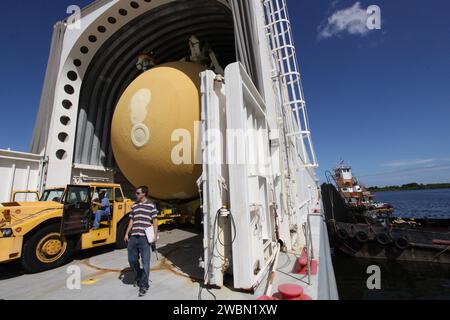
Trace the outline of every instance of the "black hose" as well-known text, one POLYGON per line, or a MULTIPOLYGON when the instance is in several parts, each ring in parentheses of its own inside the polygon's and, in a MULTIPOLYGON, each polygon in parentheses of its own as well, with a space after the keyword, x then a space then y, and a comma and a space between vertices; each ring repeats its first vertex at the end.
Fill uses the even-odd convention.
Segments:
MULTIPOLYGON (((214 253, 218 238, 213 244, 212 249, 210 253, 209 261, 207 269, 205 273, 204 282, 203 284, 200 284, 199 292, 198 296, 198 300, 203 300, 202 297, 202 293, 205 288, 205 284, 208 279, 210 270, 212 266, 214 253)), ((218 222, 218 218, 220 214, 220 210, 216 213, 215 220, 213 226, 213 241, 215 238, 215 227, 218 222)), ((208 288, 206 288, 206 291, 212 295, 215 301, 217 298, 212 291, 208 288)))
MULTIPOLYGON (((216 214, 215 219, 213 226, 213 240, 215 239, 210 253, 210 257, 206 273, 204 278, 204 282, 205 284, 208 279, 210 270, 212 266, 213 262, 213 258, 217 243, 219 243, 224 246, 228 246, 229 245, 225 245, 220 242, 219 235, 216 240, 216 225, 218 228, 218 221, 221 214, 221 209, 219 210, 218 210, 216 214)), ((213 300, 217 300, 217 298, 214 294, 209 288, 205 288, 204 284, 201 284, 199 289, 198 300, 203 300, 202 297, 202 293, 204 289, 215 299, 213 300)), ((237 235, 237 230, 234 218, 231 212, 230 211, 231 222, 232 220, 232 225, 234 229, 234 237, 230 245, 229 246, 233 245, 236 239, 237 235)))
POLYGON ((231 247, 235 242, 237 235, 237 231, 235 222, 234 217, 230 211, 230 215, 233 229, 234 229, 234 236, 232 240, 230 245, 224 244, 220 239, 220 237, 218 237, 218 243, 225 247, 231 247))

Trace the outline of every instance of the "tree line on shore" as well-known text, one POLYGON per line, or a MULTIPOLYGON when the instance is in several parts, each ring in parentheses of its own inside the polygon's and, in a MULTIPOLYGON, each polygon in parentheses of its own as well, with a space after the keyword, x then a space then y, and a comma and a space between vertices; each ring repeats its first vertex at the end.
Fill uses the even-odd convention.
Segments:
POLYGON ((450 183, 443 183, 427 184, 413 183, 409 183, 411 184, 406 184, 399 186, 390 186, 380 187, 376 186, 368 188, 370 192, 392 191, 413 190, 419 190, 440 189, 450 189, 450 183))

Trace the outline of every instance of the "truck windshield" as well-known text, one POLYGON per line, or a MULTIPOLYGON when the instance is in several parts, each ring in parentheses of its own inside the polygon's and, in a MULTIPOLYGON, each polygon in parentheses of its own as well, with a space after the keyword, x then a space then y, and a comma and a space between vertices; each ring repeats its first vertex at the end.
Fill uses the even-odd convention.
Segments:
POLYGON ((42 202, 49 202, 53 201, 54 202, 61 202, 64 193, 64 189, 58 189, 54 190, 45 190, 40 200, 42 202))

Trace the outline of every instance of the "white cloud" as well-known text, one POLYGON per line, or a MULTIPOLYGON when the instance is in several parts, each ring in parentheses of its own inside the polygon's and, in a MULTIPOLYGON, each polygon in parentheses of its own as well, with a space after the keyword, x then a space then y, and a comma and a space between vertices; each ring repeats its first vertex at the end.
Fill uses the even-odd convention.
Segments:
POLYGON ((345 9, 339 10, 332 14, 328 19, 327 24, 319 26, 319 38, 329 38, 333 36, 338 35, 342 33, 348 33, 354 35, 359 35, 363 36, 367 35, 370 31, 367 25, 367 21, 368 17, 367 10, 362 8, 360 2, 356 2, 353 6, 345 9))
POLYGON ((399 185, 416 182, 419 183, 446 183, 450 182, 450 158, 446 157, 435 157, 437 158, 396 160, 390 161, 380 165, 385 168, 377 172, 367 172, 357 176, 364 184, 370 186, 399 185))
POLYGON ((393 161, 383 164, 383 166, 388 167, 403 167, 410 166, 425 165, 429 165, 434 163, 438 161, 438 159, 415 159, 413 160, 399 160, 393 161))
POLYGON ((403 168, 396 168, 389 171, 368 174, 359 176, 358 178, 363 179, 366 185, 376 186, 377 185, 399 185, 416 182, 419 183, 446 183, 450 182, 450 164, 444 164, 426 165, 421 165, 413 167, 403 168))

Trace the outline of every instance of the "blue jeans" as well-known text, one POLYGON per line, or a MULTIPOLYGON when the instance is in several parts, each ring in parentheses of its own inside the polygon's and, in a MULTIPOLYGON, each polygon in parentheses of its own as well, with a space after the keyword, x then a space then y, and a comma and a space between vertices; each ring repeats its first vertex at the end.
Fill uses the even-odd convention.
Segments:
POLYGON ((135 275, 138 282, 139 288, 144 289, 149 289, 150 263, 151 247, 146 237, 139 237, 133 236, 129 238, 128 247, 128 258, 131 269, 135 275), (139 258, 141 258, 142 265, 143 269, 140 268, 139 258))
POLYGON ((95 215, 94 224, 93 222, 93 227, 94 229, 98 229, 99 228, 101 223, 101 219, 104 217, 109 217, 110 214, 107 212, 103 210, 99 210, 93 215, 95 215))

